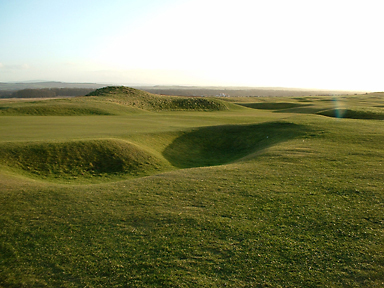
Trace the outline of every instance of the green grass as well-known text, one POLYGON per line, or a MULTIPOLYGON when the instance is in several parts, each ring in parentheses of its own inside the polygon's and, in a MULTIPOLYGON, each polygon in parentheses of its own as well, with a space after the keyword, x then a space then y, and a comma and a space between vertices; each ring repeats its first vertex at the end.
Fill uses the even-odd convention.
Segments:
POLYGON ((167 168, 166 162, 160 159, 140 148, 125 141, 110 139, 94 140, 70 142, 53 143, 45 142, 41 143, 37 142, 4 144, 0 146, 1 151, 0 156, 0 161, 3 165, 20 170, 20 172, 25 172, 30 176, 41 178, 48 180, 79 180, 81 181, 86 179, 94 181, 101 177, 105 182, 109 177, 116 176, 143 176, 152 171, 156 171, 167 168))
POLYGON ((215 98, 165 96, 152 94, 141 90, 127 87, 107 87, 99 89, 87 95, 89 97, 103 97, 108 101, 135 108, 145 110, 155 111, 174 110, 191 110, 195 111, 199 110, 208 111, 217 111, 228 110, 230 107, 235 108, 235 106, 215 98))
POLYGON ((255 109, 277 110, 293 108, 299 107, 303 107, 308 106, 308 104, 304 104, 288 102, 277 102, 267 103, 263 102, 265 103, 238 103, 243 106, 255 109))
POLYGON ((184 168, 219 165, 228 163, 242 158, 282 141, 287 141, 296 137, 304 133, 306 127, 292 123, 279 121, 281 122, 268 122, 260 124, 244 125, 229 125, 205 127, 190 131, 184 133, 176 139, 164 150, 163 154, 175 167, 184 168))
POLYGON ((326 116, 330 117, 339 118, 362 119, 369 119, 384 120, 384 109, 371 108, 369 109, 332 109, 318 112, 317 114, 326 116))
POLYGON ((54 116, 52 115, 61 116, 84 115, 109 115, 111 114, 101 109, 93 108, 77 107, 74 105, 28 105, 30 106, 14 107, 1 107, 0 114, 7 115, 30 115, 39 116, 43 115, 48 116, 54 116))
MULTIPOLYGON (((103 96, 89 96, 81 101, 82 106, 100 107, 113 115, 75 116, 0 116, 0 287, 382 287, 384 282, 384 188, 382 182, 384 178, 384 125, 382 120, 353 119, 326 117, 315 113, 338 108, 367 111, 381 109, 384 103, 381 93, 357 96, 342 96, 335 101, 332 97, 260 98, 234 99, 246 103, 307 103, 311 107, 297 106, 281 110, 234 108, 218 111, 182 111, 133 109, 107 101, 103 107, 103 96)), ((30 105, 25 101, 16 105, 30 105)))
POLYGON ((53 99, 33 101, 18 101, 14 99, 0 101, 0 116, 23 116, 27 115, 32 116, 78 116, 101 115, 123 115, 135 113, 141 113, 144 111, 208 111, 241 110, 241 107, 215 98, 201 97, 185 97, 158 95, 127 87, 106 87, 97 90, 86 96, 63 99, 53 99))

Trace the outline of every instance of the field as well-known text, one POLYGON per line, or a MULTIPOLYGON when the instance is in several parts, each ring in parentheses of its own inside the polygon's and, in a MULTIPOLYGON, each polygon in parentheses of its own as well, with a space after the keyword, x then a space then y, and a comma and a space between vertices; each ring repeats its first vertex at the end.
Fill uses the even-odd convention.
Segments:
POLYGON ((160 96, 129 88, 111 87, 96 90, 91 96, 31 101, 0 100, 0 287, 384 287, 384 92, 363 95, 292 97, 249 97, 209 98, 160 96))

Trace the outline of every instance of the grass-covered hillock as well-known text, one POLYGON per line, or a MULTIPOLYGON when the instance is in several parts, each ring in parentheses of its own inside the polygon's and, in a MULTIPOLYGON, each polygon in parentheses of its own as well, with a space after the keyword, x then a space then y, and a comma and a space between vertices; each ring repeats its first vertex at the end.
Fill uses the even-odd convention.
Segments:
POLYGON ((0 164, 6 166, 17 169, 30 175, 46 179, 56 178, 60 180, 82 178, 89 178, 97 176, 102 176, 107 177, 112 175, 127 176, 147 175, 151 171, 164 168, 166 161, 160 159, 130 143, 125 141, 113 139, 107 139, 103 140, 76 141, 56 143, 6 143, 1 145, 0 160, 0 164))
POLYGON ((182 168, 219 165, 234 161, 272 145, 289 140, 304 134, 307 128, 304 126, 286 122, 267 122, 267 123, 247 125, 229 125, 205 127, 184 133, 176 139, 164 150, 163 154, 174 166, 182 168))
POLYGON ((195 97, 185 97, 158 95, 153 94, 137 89, 126 87, 106 87, 97 90, 83 97, 77 97, 62 99, 34 100, 17 100, 11 99, 0 102, 0 116, 79 116, 102 115, 122 115, 134 113, 141 113, 144 111, 222 111, 232 109, 241 109, 241 107, 215 98, 195 97))
POLYGON ((114 86, 111 86, 102 88, 88 94, 88 97, 92 96, 103 97, 108 101, 109 101, 144 110, 156 111, 167 110, 186 110, 209 111, 217 111, 228 110, 230 106, 235 106, 220 100, 212 98, 190 97, 167 96, 163 95, 157 95, 133 88, 121 86, 120 87, 114 86))

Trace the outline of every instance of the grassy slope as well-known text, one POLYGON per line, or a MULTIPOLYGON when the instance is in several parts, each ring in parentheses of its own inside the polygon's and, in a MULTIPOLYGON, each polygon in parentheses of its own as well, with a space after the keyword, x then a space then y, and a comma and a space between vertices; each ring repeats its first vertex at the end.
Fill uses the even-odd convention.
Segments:
POLYGON ((204 111, 221 111, 231 109, 240 109, 234 105, 214 98, 166 96, 153 94, 132 88, 126 87, 116 87, 112 86, 99 89, 89 94, 88 96, 65 99, 52 99, 41 101, 18 101, 13 99, 9 100, 4 100, 0 102, 0 116, 32 115, 33 116, 73 116, 96 115, 117 115, 145 111, 173 111, 177 110, 204 111))
POLYGON ((104 139, 102 140, 74 141, 64 142, 43 142, 9 143, 1 145, 0 161, 3 165, 14 168, 18 171, 31 177, 42 178, 46 180, 72 181, 77 180, 86 180, 91 181, 100 180, 105 181, 109 178, 116 181, 116 177, 129 176, 141 176, 167 169, 169 165, 163 160, 128 142, 114 139, 104 139))
POLYGON ((117 87, 113 86, 99 89, 89 94, 88 97, 103 97, 107 101, 118 103, 125 106, 132 107, 144 110, 158 111, 171 110, 190 110, 195 111, 199 110, 208 111, 217 111, 228 110, 229 107, 236 108, 234 106, 214 98, 196 97, 165 96, 152 94, 141 90, 127 87, 117 87))
MULTIPOLYGON (((26 118, 36 124, 45 122, 43 117, 0 117, 0 121, 25 132, 13 134, 0 126, 1 146, 25 139, 51 142, 57 138, 67 141, 89 130, 85 138, 102 137, 127 139, 142 150, 179 167, 188 167, 230 163, 217 166, 177 170, 131 180, 90 185, 64 185, 32 180, 3 171, 0 175, 0 226, 0 287, 81 287, 85 286, 134 287, 361 287, 382 286, 384 281, 383 188, 384 126, 381 120, 349 119, 336 119, 313 114, 317 111, 330 110, 334 104, 331 98, 307 98, 290 99, 264 98, 257 102, 307 103, 311 107, 291 105, 271 111, 255 109, 221 112, 168 112, 113 116, 83 117, 86 127, 77 127, 81 117, 51 118, 45 129, 49 130, 60 124, 61 129, 52 135, 21 121, 26 118)), ((343 97, 344 107, 374 108, 382 109, 382 97, 343 97)))

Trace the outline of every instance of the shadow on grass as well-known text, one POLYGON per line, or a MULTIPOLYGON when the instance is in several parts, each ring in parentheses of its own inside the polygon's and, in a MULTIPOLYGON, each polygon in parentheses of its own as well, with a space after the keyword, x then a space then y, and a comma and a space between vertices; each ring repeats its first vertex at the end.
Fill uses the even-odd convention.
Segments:
POLYGON ((311 104, 290 103, 280 102, 276 103, 270 102, 272 103, 238 103, 238 104, 249 108, 263 110, 271 110, 276 113, 290 113, 311 114, 315 114, 324 109, 315 107, 311 104))
POLYGON ((245 125, 229 125, 208 127, 204 127, 182 135, 171 143, 163 152, 163 156, 174 166, 180 168, 185 168, 209 166, 219 165, 233 162, 250 154, 278 143, 298 137, 309 131, 306 126, 285 122, 268 122, 268 123, 245 125))
POLYGON ((328 110, 324 110, 317 113, 319 115, 335 118, 347 118, 352 119, 371 120, 384 120, 384 113, 380 111, 376 111, 348 109, 330 109, 328 110))
POLYGON ((238 103, 238 104, 249 108, 267 110, 278 110, 294 108, 310 106, 310 104, 291 103, 287 102, 281 102, 273 103, 275 102, 272 102, 268 103, 238 103))

